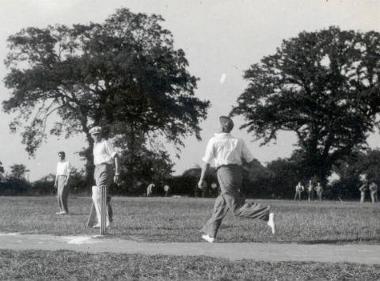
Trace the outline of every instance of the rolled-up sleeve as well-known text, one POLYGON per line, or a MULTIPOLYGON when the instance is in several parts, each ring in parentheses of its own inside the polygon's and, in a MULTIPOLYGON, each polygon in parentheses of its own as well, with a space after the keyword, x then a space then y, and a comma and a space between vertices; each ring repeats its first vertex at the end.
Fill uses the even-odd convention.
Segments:
POLYGON ((252 154, 248 148, 246 144, 243 140, 241 140, 242 144, 242 148, 241 150, 242 154, 242 158, 244 158, 244 159, 247 163, 251 162, 254 158, 252 154))
POLYGON ((206 163, 211 164, 211 161, 215 158, 214 147, 212 139, 210 139, 206 147, 206 150, 204 156, 203 155, 202 161, 206 163))

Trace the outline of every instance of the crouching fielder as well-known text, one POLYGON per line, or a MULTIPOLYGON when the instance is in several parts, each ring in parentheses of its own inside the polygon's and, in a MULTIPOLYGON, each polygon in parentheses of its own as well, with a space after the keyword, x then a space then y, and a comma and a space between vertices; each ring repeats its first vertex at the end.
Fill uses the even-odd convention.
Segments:
POLYGON ((251 162, 254 159, 243 140, 233 137, 230 133, 234 125, 232 120, 226 116, 219 117, 221 132, 214 135, 208 142, 205 154, 202 160, 204 161, 198 186, 201 190, 204 185, 204 178, 212 160, 214 160, 217 171, 217 176, 221 191, 220 195, 216 199, 212 216, 203 227, 201 230, 203 239, 211 243, 215 240, 219 227, 230 208, 235 216, 254 219, 260 219, 266 221, 273 234, 275 233, 274 215, 270 211, 270 207, 254 203, 246 203, 244 197, 240 191, 242 184, 242 164, 251 162))
POLYGON ((88 222, 88 226, 100 227, 100 218, 101 214, 100 209, 102 208, 108 210, 102 214, 106 214, 106 226, 109 226, 112 221, 112 209, 110 203, 110 197, 108 194, 108 189, 112 182, 118 183, 119 171, 119 166, 117 153, 114 150, 110 142, 102 138, 101 131, 101 127, 96 126, 89 131, 94 141, 94 146, 93 151, 95 168, 94 175, 96 186, 93 187, 93 194, 94 204, 91 211, 90 217, 88 222), (94 207, 95 209, 98 223, 93 226, 94 207), (106 201, 107 208, 104 206, 100 206, 100 200, 103 197, 106 201), (115 174, 113 171, 113 164, 115 169, 115 174))

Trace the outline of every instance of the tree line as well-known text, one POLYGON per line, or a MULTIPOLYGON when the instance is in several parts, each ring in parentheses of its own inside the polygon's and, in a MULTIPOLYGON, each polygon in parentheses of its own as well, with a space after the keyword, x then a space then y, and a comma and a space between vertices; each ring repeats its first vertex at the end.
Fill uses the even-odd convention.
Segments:
MULTIPOLYGON (((101 23, 77 24, 70 26, 56 24, 44 28, 28 27, 8 37, 9 52, 5 62, 9 71, 4 80, 5 85, 10 91, 10 97, 2 103, 3 111, 12 115, 13 119, 9 124, 12 132, 19 132, 28 155, 33 156, 49 135, 69 137, 80 134, 86 137, 86 146, 81 151, 81 156, 85 159, 84 184, 91 187, 93 164, 92 152, 93 142, 88 131, 92 126, 101 125, 120 151, 122 162, 121 178, 122 184, 116 188, 119 193, 137 192, 149 181, 164 181, 171 178, 173 163, 166 149, 167 144, 175 146, 179 158, 184 139, 191 136, 201 139, 200 123, 207 118, 207 112, 211 105, 210 101, 195 97, 198 79, 188 71, 189 65, 184 50, 174 48, 174 39, 170 31, 162 27, 163 18, 157 15, 136 14, 122 7, 101 23)), ((379 128, 380 96, 379 80, 380 62, 380 34, 374 31, 364 32, 345 30, 333 26, 316 32, 302 32, 293 38, 285 39, 272 55, 265 56, 246 70, 243 77, 247 82, 247 88, 241 93, 231 111, 230 116, 242 116, 245 122, 241 127, 264 145, 274 141, 283 141, 277 138, 279 131, 291 131, 297 135, 297 145, 290 158, 273 161, 264 168, 247 170, 249 183, 263 181, 258 186, 271 186, 279 196, 285 196, 285 191, 281 194, 282 185, 287 190, 292 184, 289 175, 294 175, 293 180, 317 178, 324 187, 328 187, 328 179, 333 171, 342 171, 368 152, 367 136, 379 128), (273 172, 283 175, 276 188, 273 172)))
MULTIPOLYGON (((259 198, 284 199, 293 199, 295 191, 295 187, 299 181, 305 185, 309 182, 308 169, 303 168, 303 162, 298 159, 296 153, 288 158, 280 158, 269 162, 265 167, 257 159, 245 167, 243 175, 243 191, 248 197, 259 198)), ((368 181, 380 184, 380 149, 368 149, 367 151, 354 153, 334 167, 335 178, 329 179, 324 189, 324 199, 338 200, 357 199, 360 194, 358 189, 362 183, 361 176, 366 175, 368 181)), ((201 170, 199 166, 184 171, 182 175, 175 176, 169 175, 160 177, 156 175, 153 181, 151 175, 143 177, 137 186, 129 186, 124 183, 111 186, 111 192, 115 195, 145 196, 148 183, 154 182, 156 186, 152 196, 164 196, 163 185, 170 185, 170 195, 174 195, 198 197, 214 197, 218 194, 219 190, 215 169, 211 168, 206 177, 207 187, 200 191, 197 186, 201 170)), ((55 175, 49 174, 33 182, 29 182, 26 178, 27 168, 22 164, 15 164, 10 167, 10 172, 6 174, 0 165, 0 172, 0 195, 51 195, 57 193, 53 186, 55 175)), ((86 181, 85 172, 73 169, 70 178, 70 189, 73 194, 89 195, 90 190, 86 181)))

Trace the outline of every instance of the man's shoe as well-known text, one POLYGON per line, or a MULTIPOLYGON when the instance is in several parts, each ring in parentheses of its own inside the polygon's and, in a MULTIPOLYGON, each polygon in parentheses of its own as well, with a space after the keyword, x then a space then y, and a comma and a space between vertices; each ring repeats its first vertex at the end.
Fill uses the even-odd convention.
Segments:
POLYGON ((206 241, 210 243, 213 243, 215 240, 215 238, 208 236, 210 235, 204 234, 200 237, 206 241))
POLYGON ((100 228, 100 224, 98 223, 94 225, 93 228, 100 228))
POLYGON ((271 229, 273 236, 275 233, 275 226, 274 217, 274 213, 270 213, 269 216, 269 218, 267 224, 271 229))

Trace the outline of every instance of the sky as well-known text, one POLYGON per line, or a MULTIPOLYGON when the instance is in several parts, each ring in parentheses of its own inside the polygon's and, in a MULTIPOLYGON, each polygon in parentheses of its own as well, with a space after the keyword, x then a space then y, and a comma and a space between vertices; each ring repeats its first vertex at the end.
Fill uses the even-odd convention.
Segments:
MULTIPOLYGON (((136 13, 159 14, 165 19, 164 26, 172 32, 176 47, 184 50, 189 63, 189 72, 200 78, 195 95, 201 99, 212 101, 207 120, 201 123, 201 133, 202 141, 197 141, 194 136, 185 139, 185 146, 182 150, 180 159, 173 157, 175 174, 180 174, 185 170, 200 163, 208 140, 218 129, 218 116, 228 114, 247 85, 247 81, 242 78, 244 70, 248 69, 251 64, 256 63, 264 56, 273 54, 282 41, 296 36, 302 31, 316 31, 333 25, 341 28, 365 32, 372 30, 380 31, 380 22, 378 18, 380 10, 380 1, 372 0, 257 0, 106 0, 0 0, 0 102, 8 98, 10 90, 5 88, 2 81, 8 71, 2 62, 8 52, 6 38, 24 28, 29 26, 42 27, 56 23, 68 25, 79 23, 102 22, 118 8, 125 7, 136 13)), ((34 159, 28 156, 18 134, 11 134, 8 125, 12 116, 0 111, 0 158, 7 172, 12 164, 25 164, 30 171, 28 178, 33 181, 55 171, 58 151, 64 150, 74 167, 81 169, 84 163, 80 159, 77 152, 86 145, 83 135, 68 139, 50 136, 36 153, 34 159)), ((244 121, 237 116, 233 134, 244 139, 256 158, 264 165, 272 160, 290 156, 297 138, 292 133, 286 132, 280 133, 276 142, 260 147, 260 141, 254 141, 254 137, 238 128, 244 121)), ((368 142, 372 148, 377 148, 380 139, 379 132, 369 136, 368 142)), ((168 144, 167 149, 174 155, 174 148, 168 144)))

